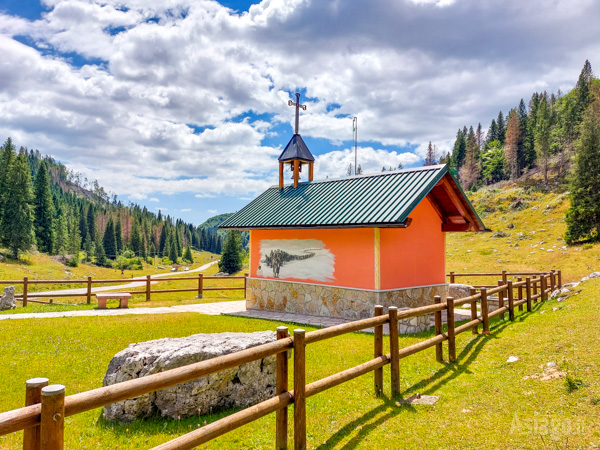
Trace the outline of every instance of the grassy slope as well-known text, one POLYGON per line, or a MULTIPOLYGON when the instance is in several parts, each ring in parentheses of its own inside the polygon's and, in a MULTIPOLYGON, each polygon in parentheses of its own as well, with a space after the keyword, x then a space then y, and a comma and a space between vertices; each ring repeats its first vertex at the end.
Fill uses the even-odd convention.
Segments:
MULTIPOLYGON (((510 271, 528 271, 561 269, 563 274, 563 282, 578 280, 600 267, 600 245, 566 247, 562 239, 566 228, 564 218, 569 202, 564 194, 531 192, 519 187, 510 186, 502 189, 487 189, 470 195, 473 204, 482 217, 485 225, 494 232, 477 234, 469 233, 455 233, 447 235, 447 270, 458 272, 497 272, 504 269, 510 271), (494 237, 494 233, 500 231, 507 233, 507 237, 494 237), (508 228, 511 223, 515 228, 508 228)), ((477 284, 481 284, 485 281, 491 284, 498 280, 477 278, 477 284)), ((459 277, 458 282, 469 281, 459 277)))
MULTIPOLYGON (((434 406, 399 406, 389 396, 389 367, 384 370, 385 396, 379 399, 372 395, 372 376, 367 375, 308 399, 308 447, 337 448, 428 448, 535 448, 557 446, 575 448, 600 445, 600 426, 596 419, 600 411, 600 344, 597 331, 600 326, 595 294, 600 286, 600 279, 585 283, 582 293, 558 304, 555 300, 537 305, 533 314, 521 313, 514 324, 494 320, 490 337, 461 334, 457 340, 458 363, 454 365, 435 363, 433 348, 401 361, 401 387, 404 395, 415 393, 439 395, 441 400, 434 406), (539 373, 548 362, 555 362, 579 388, 569 392, 564 378, 547 381, 523 380, 523 376, 539 373), (520 358, 515 364, 505 362, 510 355, 520 358)), ((29 377, 48 376, 52 382, 65 384, 69 394, 100 386, 104 372, 112 355, 130 343, 169 336, 183 336, 198 332, 274 330, 278 323, 238 318, 183 314, 163 316, 59 319, 16 321, 1 324, 5 336, 29 336, 25 339, 9 339, 4 342, 0 377, 6 381, 0 388, 0 411, 19 407, 23 400, 24 381, 29 377)), ((66 448, 148 448, 222 416, 216 415, 177 420, 156 419, 125 424, 104 423, 98 409, 66 420, 66 448)), ((313 381, 372 358, 372 335, 353 334, 309 346, 307 353, 307 382, 313 381)), ((208 448, 272 448, 274 440, 274 416, 270 415, 214 441, 208 448)), ((19 448, 20 434, 0 437, 0 448, 19 448)), ((417 341, 416 337, 401 337, 401 347, 417 341)))

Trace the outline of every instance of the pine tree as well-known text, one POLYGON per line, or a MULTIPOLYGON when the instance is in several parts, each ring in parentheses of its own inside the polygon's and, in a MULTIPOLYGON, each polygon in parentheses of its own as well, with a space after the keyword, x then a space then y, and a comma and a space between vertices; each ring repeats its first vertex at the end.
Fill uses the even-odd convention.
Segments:
POLYGON ((543 95, 539 103, 536 118, 536 123, 534 137, 535 149, 538 159, 542 160, 544 177, 544 184, 547 185, 548 177, 548 170, 550 154, 550 133, 551 129, 550 116, 550 109, 547 100, 546 95, 543 95))
POLYGON ((467 137, 465 162, 459 173, 461 183, 465 189, 469 189, 474 186, 475 183, 479 177, 479 167, 478 163, 479 157, 479 151, 473 127, 470 127, 467 137))
POLYGON ((231 274, 237 272, 242 268, 242 255, 241 236, 238 230, 230 230, 228 233, 223 246, 223 250, 219 264, 219 270, 231 274))
POLYGON ((159 257, 167 256, 168 250, 168 248, 165 248, 168 236, 167 229, 167 223, 163 224, 159 240, 159 247, 158 249, 159 257))
POLYGON ((81 208, 79 218, 79 230, 82 242, 85 248, 85 244, 88 240, 88 235, 89 231, 88 230, 87 217, 83 208, 81 208))
POLYGON ((134 220, 131 232, 130 245, 131 249, 136 256, 141 256, 142 252, 142 237, 139 224, 137 220, 134 220))
POLYGON ((169 258, 173 263, 177 263, 178 258, 177 245, 175 241, 175 237, 174 239, 171 233, 170 237, 169 254, 169 258))
POLYGON ((108 263, 105 252, 102 240, 101 241, 99 233, 97 233, 96 236, 94 248, 95 252, 94 256, 95 258, 95 264, 101 266, 106 266, 108 263))
POLYGON ((456 138, 453 148, 451 166, 457 173, 463 165, 466 155, 466 131, 459 129, 456 138))
POLYGON ((566 215, 567 230, 565 236, 565 241, 570 244, 585 240, 596 241, 600 240, 600 119, 600 107, 599 102, 595 101, 585 111, 580 129, 580 136, 577 142, 578 155, 576 155, 574 173, 571 179, 570 194, 571 205, 566 215))
POLYGON ((438 163, 436 153, 434 148, 430 140, 429 142, 425 159, 424 164, 424 166, 430 166, 435 165, 438 163))
POLYGON ((478 125, 475 134, 478 150, 480 153, 482 149, 483 150, 484 143, 484 139, 482 127, 481 123, 478 123, 478 125))
POLYGON ((508 121, 504 151, 505 151, 505 157, 506 169, 511 180, 520 177, 520 168, 518 150, 520 139, 520 125, 518 121, 518 116, 516 110, 511 110, 508 117, 508 121))
POLYGON ((49 178, 46 164, 42 162, 36 175, 34 190, 34 199, 33 203, 34 209, 34 226, 37 244, 39 251, 52 254, 54 250, 54 218, 55 212, 51 194, 49 178))
POLYGON ((115 226, 115 238, 117 254, 120 254, 124 249, 123 239, 122 224, 121 217, 119 213, 115 226))
POLYGON ((496 135, 496 139, 502 144, 500 145, 504 145, 506 129, 506 125, 502 111, 500 111, 497 118, 496 122, 497 130, 496 135))
POLYGON ((8 176, 10 169, 15 157, 15 148, 11 138, 9 137, 3 145, 1 150, 0 159, 0 221, 4 208, 4 204, 6 200, 6 194, 8 186, 8 176))
POLYGON ((68 225, 69 234, 68 249, 69 254, 73 256, 72 262, 73 266, 77 266, 79 259, 79 251, 81 247, 81 239, 79 231, 79 221, 76 215, 73 213, 69 214, 68 225))
POLYGON ((495 118, 494 120, 493 118, 488 129, 486 137, 486 146, 488 146, 494 141, 498 140, 498 130, 496 122, 495 118))
POLYGON ((91 241, 96 242, 97 231, 96 226, 95 217, 93 207, 91 204, 88 209, 87 216, 88 230, 88 234, 90 238, 91 241))
POLYGON ((517 150, 517 155, 519 166, 522 170, 528 167, 529 162, 528 151, 529 153, 528 144, 529 140, 528 135, 528 118, 527 109, 524 100, 521 98, 518 108, 518 113, 517 117, 519 122, 519 138, 517 150))
POLYGON ((34 236, 33 209, 31 204, 33 199, 31 176, 27 160, 24 154, 20 154, 13 161, 8 172, 6 190, 4 193, 4 206, 2 218, 0 224, 0 235, 2 238, 2 243, 11 250, 14 257, 18 258, 19 252, 28 251, 34 243, 34 236))
POLYGON ((583 67, 577 82, 576 87, 578 95, 578 101, 581 113, 583 112, 587 106, 591 101, 593 97, 590 91, 590 85, 593 78, 593 74, 592 70, 591 65, 588 60, 586 60, 583 67))
POLYGON ((186 248, 185 252, 183 256, 183 260, 190 262, 188 263, 193 263, 193 258, 190 245, 188 244, 186 247, 186 248))
POLYGON ((105 230, 103 240, 103 245, 106 256, 110 259, 115 259, 117 254, 116 247, 116 243, 114 222, 111 215, 108 220, 105 230))
POLYGON ((54 250, 56 254, 63 254, 67 252, 68 246, 68 232, 66 220, 64 215, 58 212, 57 217, 55 224, 55 245, 54 250))

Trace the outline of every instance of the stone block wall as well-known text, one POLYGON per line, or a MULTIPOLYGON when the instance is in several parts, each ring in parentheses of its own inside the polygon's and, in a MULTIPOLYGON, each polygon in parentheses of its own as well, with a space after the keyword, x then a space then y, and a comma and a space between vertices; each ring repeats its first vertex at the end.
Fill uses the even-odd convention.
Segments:
MULTIPOLYGON (((248 296, 246 302, 247 309, 274 311, 342 318, 349 320, 354 320, 372 317, 375 305, 380 304, 386 308, 393 306, 400 308, 412 308, 432 304, 434 295, 440 295, 444 301, 448 292, 448 285, 444 284, 386 291, 378 291, 351 289, 313 284, 255 278, 248 278, 248 296)), ((413 320, 409 327, 419 326, 419 320, 413 320)), ((420 326, 425 326, 426 319, 418 318, 424 323, 420 326)), ((427 317, 427 328, 429 322, 427 317)))

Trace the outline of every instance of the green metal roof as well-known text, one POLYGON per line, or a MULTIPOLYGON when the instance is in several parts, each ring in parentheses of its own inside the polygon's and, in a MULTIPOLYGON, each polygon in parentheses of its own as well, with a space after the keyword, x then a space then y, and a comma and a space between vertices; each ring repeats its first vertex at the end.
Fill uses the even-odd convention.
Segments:
POLYGON ((218 228, 229 229, 303 228, 379 226, 405 226, 405 221, 413 210, 446 174, 450 174, 446 164, 426 167, 344 178, 300 183, 296 189, 289 185, 280 190, 277 185, 270 188, 242 209, 222 223, 218 228))

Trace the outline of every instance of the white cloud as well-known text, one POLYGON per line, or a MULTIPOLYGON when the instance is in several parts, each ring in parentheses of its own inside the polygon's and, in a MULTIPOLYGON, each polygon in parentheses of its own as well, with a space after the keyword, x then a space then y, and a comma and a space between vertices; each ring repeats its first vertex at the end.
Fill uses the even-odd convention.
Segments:
MULTIPOLYGON (((210 0, 43 0, 49 11, 35 22, 0 12, 0 136, 12 136, 18 145, 41 149, 112 190, 133 200, 159 201, 150 195, 190 192, 199 198, 226 195, 249 198, 276 182, 276 158, 281 149, 265 145, 263 140, 278 135, 274 125, 293 122, 293 110, 287 106, 290 91, 305 88, 309 99, 300 125, 303 136, 327 139, 334 150, 317 158, 316 178, 341 175, 353 158, 351 150, 336 147, 352 138, 351 118, 358 115, 361 165, 364 171, 381 171, 381 166, 418 164, 428 140, 436 144, 441 154, 449 150, 457 128, 483 121, 484 128, 500 109, 505 112, 534 90, 565 90, 574 83, 584 60, 600 53, 600 33, 595 20, 600 14, 600 2, 580 0, 575 9, 569 1, 419 0, 356 2, 293 0, 265 0, 240 15, 210 0), (411 144, 412 153, 388 152, 386 146, 399 147, 411 144), (73 64, 72 57, 88 58, 88 65, 73 64), (239 117, 259 115, 258 121, 239 117)), ((290 136, 278 134, 284 146, 290 136)))
POLYGON ((207 212, 209 212, 211 214, 217 214, 218 211, 215 209, 208 209, 207 212))
POLYGON ((181 212, 190 212, 193 210, 190 208, 184 208, 179 210, 181 212))

